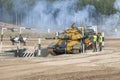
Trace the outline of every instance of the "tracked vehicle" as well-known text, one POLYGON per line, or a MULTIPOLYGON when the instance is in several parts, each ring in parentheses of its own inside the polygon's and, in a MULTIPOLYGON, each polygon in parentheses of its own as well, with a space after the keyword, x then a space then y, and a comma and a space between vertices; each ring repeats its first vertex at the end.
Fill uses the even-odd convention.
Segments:
POLYGON ((94 32, 94 30, 85 28, 79 28, 73 27, 73 24, 72 27, 66 30, 62 33, 61 33, 56 41, 52 43, 47 47, 48 53, 52 54, 53 55, 66 54, 64 53, 69 54, 76 54, 82 52, 83 48, 83 43, 84 45, 84 49, 87 50, 85 49, 90 49, 92 48, 92 44, 91 37, 94 32))

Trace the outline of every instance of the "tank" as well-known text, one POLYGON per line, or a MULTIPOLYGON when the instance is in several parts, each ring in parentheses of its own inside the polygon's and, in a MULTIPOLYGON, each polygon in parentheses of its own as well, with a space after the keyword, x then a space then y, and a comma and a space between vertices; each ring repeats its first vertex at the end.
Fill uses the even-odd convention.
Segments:
POLYGON ((81 52, 82 52, 83 48, 83 43, 85 47, 84 46, 85 50, 88 49, 92 48, 92 44, 91 37, 94 32, 92 29, 82 28, 84 29, 80 28, 73 27, 73 26, 72 24, 71 28, 70 28, 59 34, 58 39, 54 42, 50 44, 47 48, 49 54, 55 55, 64 54, 77 54, 81 52))

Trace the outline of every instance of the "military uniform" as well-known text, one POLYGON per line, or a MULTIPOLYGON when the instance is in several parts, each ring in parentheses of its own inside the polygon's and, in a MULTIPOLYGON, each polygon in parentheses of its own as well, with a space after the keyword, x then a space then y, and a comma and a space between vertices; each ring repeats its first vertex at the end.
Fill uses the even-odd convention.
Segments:
POLYGON ((102 51, 102 47, 103 37, 102 38, 101 34, 99 34, 98 38, 99 50, 100 51, 102 51))
POLYGON ((97 52, 97 35, 94 34, 93 37, 93 43, 92 41, 93 48, 93 52, 97 52))

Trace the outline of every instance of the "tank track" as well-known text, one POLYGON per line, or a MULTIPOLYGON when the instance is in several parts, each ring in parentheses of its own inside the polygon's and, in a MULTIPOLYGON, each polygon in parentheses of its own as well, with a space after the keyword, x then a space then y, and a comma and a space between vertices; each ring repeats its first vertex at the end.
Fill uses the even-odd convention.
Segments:
POLYGON ((71 53, 75 54, 79 54, 81 52, 77 49, 75 49, 71 51, 73 52, 71 53))
POLYGON ((48 53, 49 54, 50 54, 54 56, 56 56, 58 54, 54 52, 53 49, 54 48, 49 48, 47 49, 48 53))

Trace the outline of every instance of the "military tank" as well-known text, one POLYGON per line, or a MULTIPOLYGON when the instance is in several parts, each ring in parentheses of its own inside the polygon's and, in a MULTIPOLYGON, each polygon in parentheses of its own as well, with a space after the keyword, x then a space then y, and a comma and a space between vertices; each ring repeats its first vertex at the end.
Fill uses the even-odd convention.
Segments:
POLYGON ((73 26, 72 24, 71 28, 70 28, 66 30, 62 33, 60 33, 57 40, 49 45, 47 48, 49 54, 56 55, 63 54, 67 53, 65 54, 76 54, 82 52, 83 48, 83 44, 85 45, 85 49, 89 49, 92 45, 91 36, 94 32, 92 29, 88 29, 84 28, 85 29, 81 28, 73 27, 73 26), (84 34, 83 32, 84 30, 84 34))

